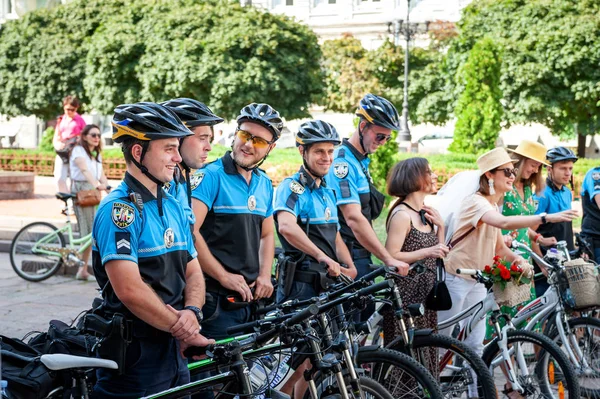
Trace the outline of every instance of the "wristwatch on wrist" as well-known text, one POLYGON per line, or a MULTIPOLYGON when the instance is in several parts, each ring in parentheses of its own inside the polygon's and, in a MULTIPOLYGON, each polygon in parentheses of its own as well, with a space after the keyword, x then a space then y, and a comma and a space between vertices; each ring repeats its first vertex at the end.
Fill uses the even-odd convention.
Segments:
POLYGON ((200 325, 203 320, 203 315, 202 311, 198 307, 192 306, 186 306, 185 305, 184 310, 190 310, 194 312, 196 316, 197 320, 200 325))
POLYGON ((542 224, 546 224, 547 222, 547 221, 546 217, 547 213, 540 213, 539 215, 541 218, 542 224))

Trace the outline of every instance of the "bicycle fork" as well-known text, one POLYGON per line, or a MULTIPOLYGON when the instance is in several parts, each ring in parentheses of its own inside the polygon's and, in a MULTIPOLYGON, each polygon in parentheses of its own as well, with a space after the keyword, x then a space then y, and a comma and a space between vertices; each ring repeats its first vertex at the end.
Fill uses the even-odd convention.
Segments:
MULTIPOLYGON (((497 318, 493 322, 498 335, 498 345, 501 351, 502 357, 502 363, 504 364, 505 370, 504 370, 513 390, 523 393, 526 391, 520 384, 517 378, 515 370, 512 361, 510 351, 508 347, 507 339, 509 330, 514 330, 514 327, 508 322, 504 327, 500 328, 497 318)), ((524 377, 528 375, 527 370, 527 365, 520 347, 518 343, 514 345, 514 355, 516 359, 522 375, 524 377)))

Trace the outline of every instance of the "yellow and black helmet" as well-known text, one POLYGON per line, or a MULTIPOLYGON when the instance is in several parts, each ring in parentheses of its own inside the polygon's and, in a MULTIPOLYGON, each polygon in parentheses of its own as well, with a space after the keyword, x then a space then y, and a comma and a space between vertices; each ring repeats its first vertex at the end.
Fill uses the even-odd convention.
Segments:
POLYGON ((385 98, 375 95, 369 93, 362 98, 355 114, 372 124, 393 130, 400 130, 400 119, 397 111, 393 104, 385 98))
POLYGON ((162 105, 149 102, 140 102, 133 104, 128 104, 120 105, 115 108, 115 113, 111 122, 113 129, 112 140, 119 144, 129 138, 134 138, 139 140, 146 141, 170 138, 182 138, 193 134, 172 110, 162 105))

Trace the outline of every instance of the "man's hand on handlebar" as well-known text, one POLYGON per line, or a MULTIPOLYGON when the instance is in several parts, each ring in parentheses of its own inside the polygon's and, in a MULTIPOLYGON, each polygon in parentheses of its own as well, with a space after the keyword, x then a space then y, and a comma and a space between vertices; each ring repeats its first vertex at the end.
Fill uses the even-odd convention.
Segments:
MULTIPOLYGON (((187 339, 180 341, 180 353, 183 358, 185 358, 184 351, 189 347, 196 346, 201 347, 205 347, 211 344, 215 344, 215 339, 209 339, 205 337, 198 332, 187 339)), ((193 359, 196 360, 201 360, 201 357, 194 356, 193 359)))

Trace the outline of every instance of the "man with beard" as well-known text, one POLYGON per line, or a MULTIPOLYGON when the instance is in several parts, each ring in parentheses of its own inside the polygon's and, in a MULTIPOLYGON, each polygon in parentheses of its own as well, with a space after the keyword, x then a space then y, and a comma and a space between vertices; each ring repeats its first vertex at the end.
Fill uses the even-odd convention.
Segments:
POLYGON ((279 113, 269 105, 252 103, 243 108, 237 119, 238 126, 232 148, 221 158, 196 172, 197 187, 192 191, 192 207, 200 230, 195 232, 199 260, 206 277, 206 302, 203 310, 206 322, 203 326, 203 334, 218 339, 226 337, 227 327, 250 321, 251 316, 248 307, 238 308, 228 307, 227 296, 238 294, 244 302, 272 296, 271 269, 274 253, 273 190, 271 181, 259 167, 274 147, 283 126, 279 113))

